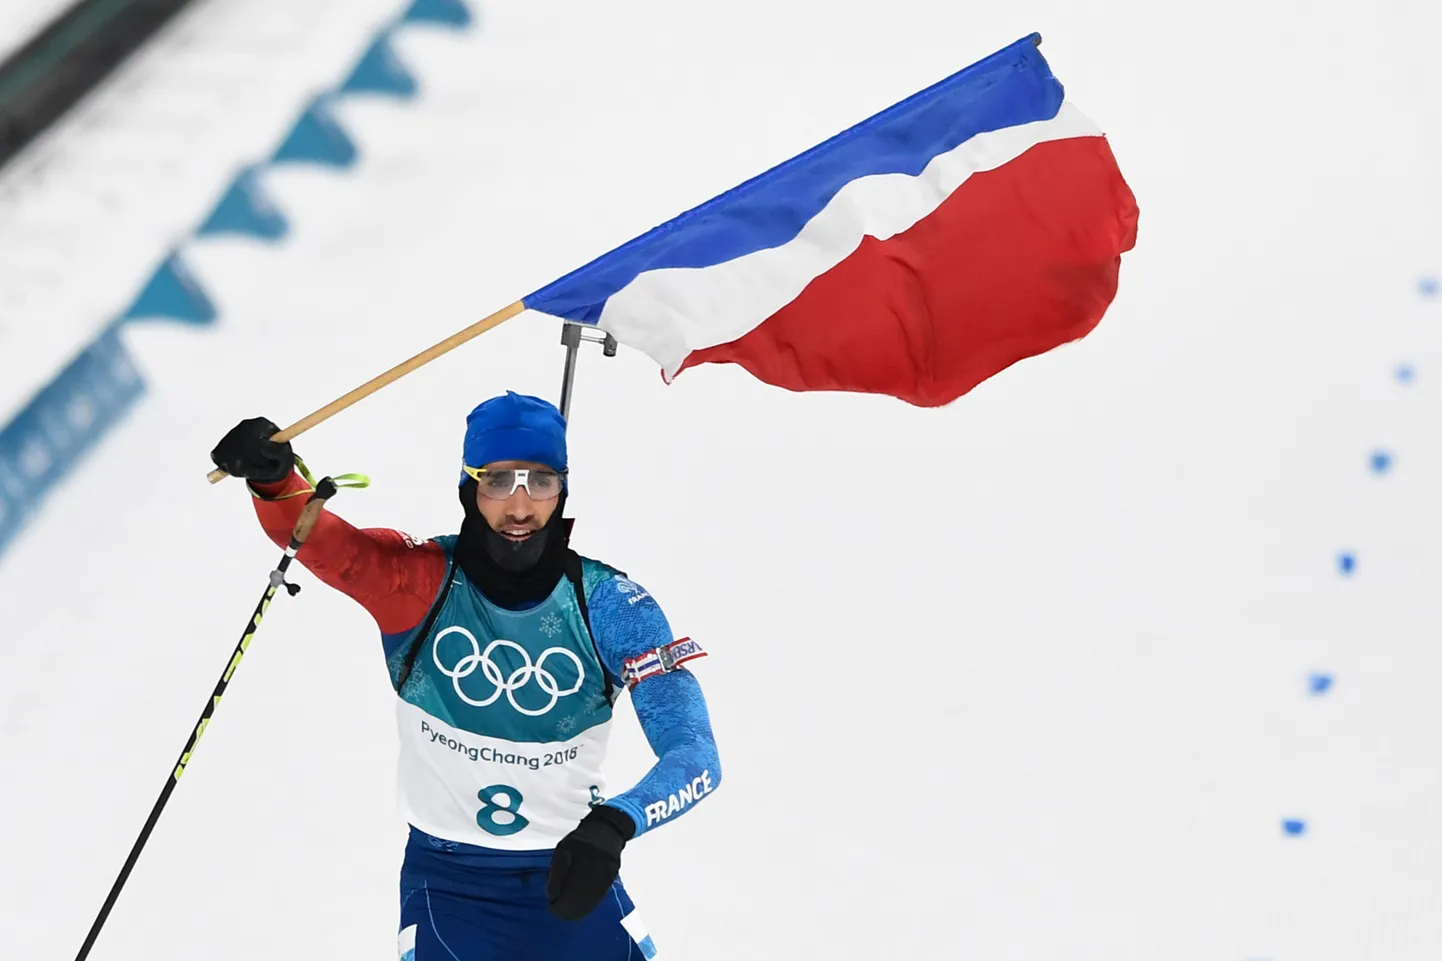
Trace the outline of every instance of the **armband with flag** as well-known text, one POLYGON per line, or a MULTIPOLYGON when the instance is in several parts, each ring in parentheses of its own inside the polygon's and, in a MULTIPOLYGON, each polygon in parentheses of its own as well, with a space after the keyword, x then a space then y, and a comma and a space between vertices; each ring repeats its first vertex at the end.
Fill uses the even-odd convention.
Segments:
POLYGON ((688 662, 707 655, 698 642, 686 637, 627 659, 623 662, 622 681, 628 689, 634 688, 640 681, 652 676, 674 672, 688 662))

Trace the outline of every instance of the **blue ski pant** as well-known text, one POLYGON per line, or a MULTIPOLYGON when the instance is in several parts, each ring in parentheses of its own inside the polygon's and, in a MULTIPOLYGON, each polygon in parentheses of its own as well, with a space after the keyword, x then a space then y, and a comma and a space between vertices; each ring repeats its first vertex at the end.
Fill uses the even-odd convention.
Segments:
POLYGON ((399 957, 402 961, 645 961, 657 955, 648 936, 638 943, 621 923, 635 909, 619 878, 594 912, 579 921, 565 921, 550 915, 545 892, 547 867, 486 867, 458 863, 444 854, 410 844, 401 873, 399 957))

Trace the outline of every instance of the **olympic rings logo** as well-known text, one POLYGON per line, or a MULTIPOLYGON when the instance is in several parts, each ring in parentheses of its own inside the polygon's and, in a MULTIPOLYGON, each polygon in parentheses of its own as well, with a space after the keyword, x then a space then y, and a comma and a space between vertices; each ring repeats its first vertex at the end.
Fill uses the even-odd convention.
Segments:
POLYGON ((437 634, 433 647, 433 660, 437 668, 452 681, 455 692, 466 704, 477 707, 486 707, 496 702, 503 693, 515 710, 524 715, 535 717, 550 713, 560 698, 579 692, 585 678, 582 662, 572 651, 559 646, 545 649, 534 663, 526 649, 514 641, 495 638, 482 651, 476 637, 464 627, 452 626, 437 634), (471 644, 471 653, 464 656, 451 668, 443 664, 438 654, 442 639, 451 634, 461 635, 471 644), (575 666, 578 675, 573 685, 564 690, 560 689, 556 677, 544 668, 546 659, 554 655, 569 659, 575 666), (515 692, 528 684, 534 678, 539 687, 551 700, 541 709, 528 709, 516 701, 515 692), (495 689, 489 696, 480 700, 472 699, 461 687, 461 680, 473 674, 478 667, 495 689), (523 663, 507 675, 491 658, 492 652, 501 647, 511 648, 519 653, 523 663))

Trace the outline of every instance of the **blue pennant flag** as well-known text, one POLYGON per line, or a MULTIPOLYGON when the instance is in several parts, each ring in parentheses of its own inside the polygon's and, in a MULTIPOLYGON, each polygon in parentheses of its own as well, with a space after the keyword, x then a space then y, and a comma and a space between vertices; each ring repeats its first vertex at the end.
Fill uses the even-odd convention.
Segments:
POLYGON ((469 26, 472 21, 472 14, 463 0, 415 0, 402 19, 406 22, 417 23, 433 23, 459 27, 469 26))
POLYGON ((273 241, 284 237, 288 232, 288 224, 284 216, 266 194, 259 181, 259 168, 250 165, 239 174, 197 233, 200 236, 235 234, 273 241))
POLYGON ((144 318, 163 318, 195 324, 209 324, 216 319, 217 313, 213 304, 176 251, 172 252, 160 265, 131 305, 121 316, 122 321, 144 318))
POLYGON ((358 153, 356 146, 331 113, 328 97, 319 97, 310 104, 272 158, 274 163, 311 163, 341 168, 350 167, 355 163, 358 153))
POLYGON ((343 93, 376 93, 407 99, 414 97, 418 90, 417 81, 396 55, 388 33, 381 33, 361 59, 341 89, 343 93))

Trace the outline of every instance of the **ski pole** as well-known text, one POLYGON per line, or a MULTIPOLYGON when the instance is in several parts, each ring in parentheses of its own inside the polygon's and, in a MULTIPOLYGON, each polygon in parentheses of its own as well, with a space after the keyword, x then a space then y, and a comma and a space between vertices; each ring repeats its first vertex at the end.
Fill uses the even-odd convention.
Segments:
POLYGON ((338 492, 333 478, 327 477, 317 483, 293 530, 291 539, 277 567, 269 574, 269 582, 200 717, 108 895, 75 960, 84 961, 89 954, 175 787, 183 773, 221 698, 260 625, 273 597, 282 585, 293 597, 301 588, 285 580, 286 571, 316 524, 327 500, 338 492))

